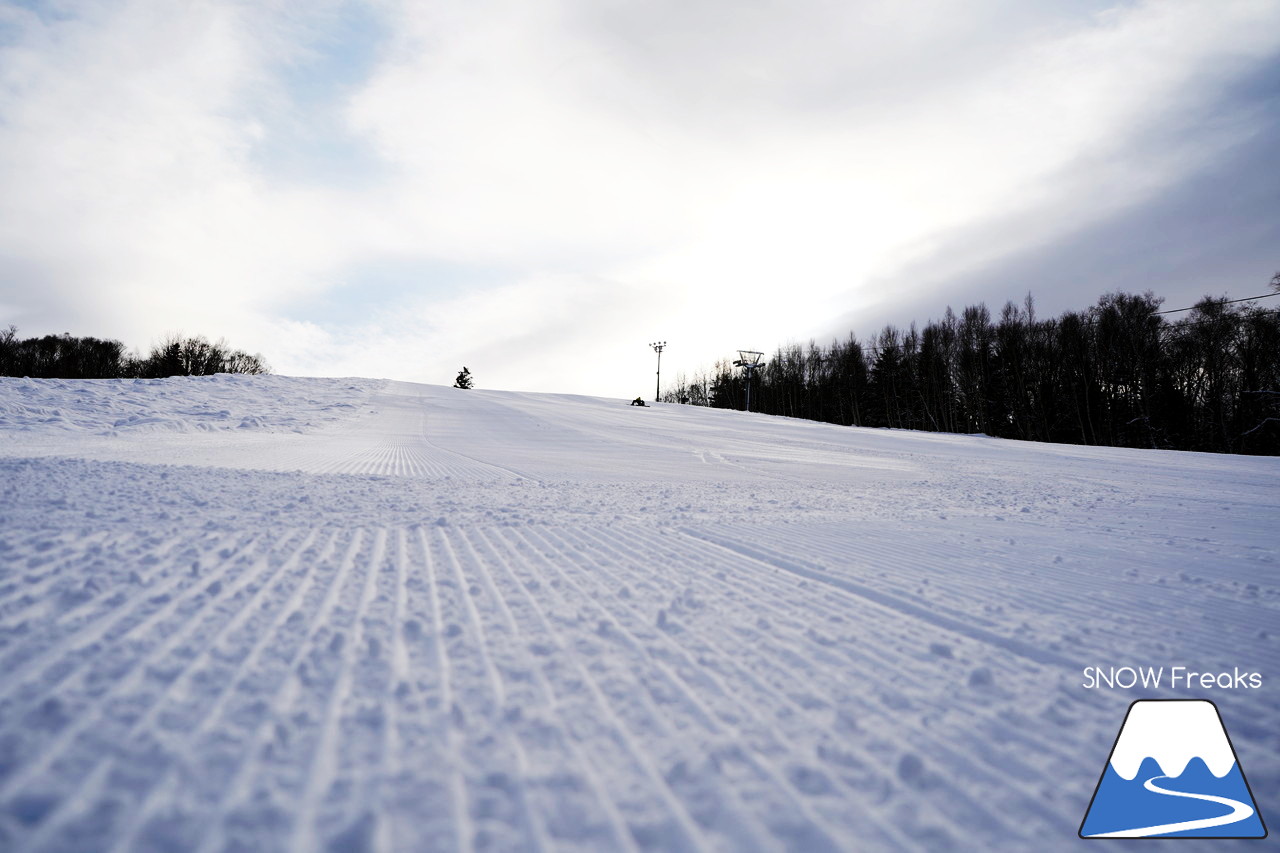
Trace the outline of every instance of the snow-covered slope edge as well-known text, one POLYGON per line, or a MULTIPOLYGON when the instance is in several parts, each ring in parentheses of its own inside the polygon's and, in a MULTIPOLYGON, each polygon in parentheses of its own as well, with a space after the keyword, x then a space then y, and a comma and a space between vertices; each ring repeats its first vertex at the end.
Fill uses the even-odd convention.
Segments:
POLYGON ((348 379, 339 380, 220 374, 206 377, 175 377, 164 379, 96 380, 33 379, 0 377, 0 434, 14 431, 50 433, 71 431, 110 436, 145 431, 189 432, 246 429, 300 432, 351 414, 369 394, 386 384, 382 380, 348 379))

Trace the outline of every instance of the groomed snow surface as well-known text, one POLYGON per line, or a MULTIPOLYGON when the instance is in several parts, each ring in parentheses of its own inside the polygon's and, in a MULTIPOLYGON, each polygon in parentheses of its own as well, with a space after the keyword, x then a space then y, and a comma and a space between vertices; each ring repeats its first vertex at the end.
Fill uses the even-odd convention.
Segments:
POLYGON ((1280 459, 1030 444, 967 436, 847 428, 729 411, 359 380, 214 377, 149 381, 0 381, 0 850, 150 850, 1053 850, 1086 845, 1075 836, 1130 702, 1138 697, 1215 699, 1264 819, 1280 820, 1280 459), (1262 673, 1259 689, 1084 689, 1084 666, 1169 666, 1262 673))

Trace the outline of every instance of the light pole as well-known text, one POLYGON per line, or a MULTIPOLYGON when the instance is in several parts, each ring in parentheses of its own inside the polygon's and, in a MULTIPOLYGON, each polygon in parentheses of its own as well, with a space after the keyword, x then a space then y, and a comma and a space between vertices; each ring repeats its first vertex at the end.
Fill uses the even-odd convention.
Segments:
POLYGON ((664 340, 660 342, 655 342, 648 344, 654 349, 657 354, 657 378, 655 388, 655 402, 659 402, 660 392, 660 375, 661 353, 667 344, 664 340))
POLYGON ((763 352, 738 350, 740 358, 733 363, 733 364, 742 368, 746 383, 746 411, 750 413, 750 398, 751 382, 755 371, 763 354, 763 352))

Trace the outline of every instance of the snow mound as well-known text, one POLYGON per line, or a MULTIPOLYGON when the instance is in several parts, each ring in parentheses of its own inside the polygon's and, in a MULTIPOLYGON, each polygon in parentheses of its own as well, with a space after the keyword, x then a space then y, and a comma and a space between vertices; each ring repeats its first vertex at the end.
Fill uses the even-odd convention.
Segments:
POLYGON ((301 432, 354 413, 363 400, 386 383, 362 378, 341 380, 220 374, 206 377, 173 377, 164 379, 82 380, 0 378, 0 431, 51 432, 67 431, 103 435, 154 432, 186 433, 237 430, 301 432))

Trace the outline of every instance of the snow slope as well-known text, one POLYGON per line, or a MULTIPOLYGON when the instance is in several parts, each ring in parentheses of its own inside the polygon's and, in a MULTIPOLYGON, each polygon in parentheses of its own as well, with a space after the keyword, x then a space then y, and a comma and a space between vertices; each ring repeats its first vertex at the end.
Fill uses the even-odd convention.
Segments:
POLYGON ((1205 697, 1216 700, 1264 819, 1280 813, 1280 460, 1016 443, 979 437, 844 428, 742 413, 578 397, 481 391, 359 380, 219 377, 148 382, 0 380, 0 850, 1028 850, 1089 845, 1075 836, 1130 700, 1205 697), (1261 672, 1258 690, 1084 689, 1083 667, 1129 665, 1261 672))

